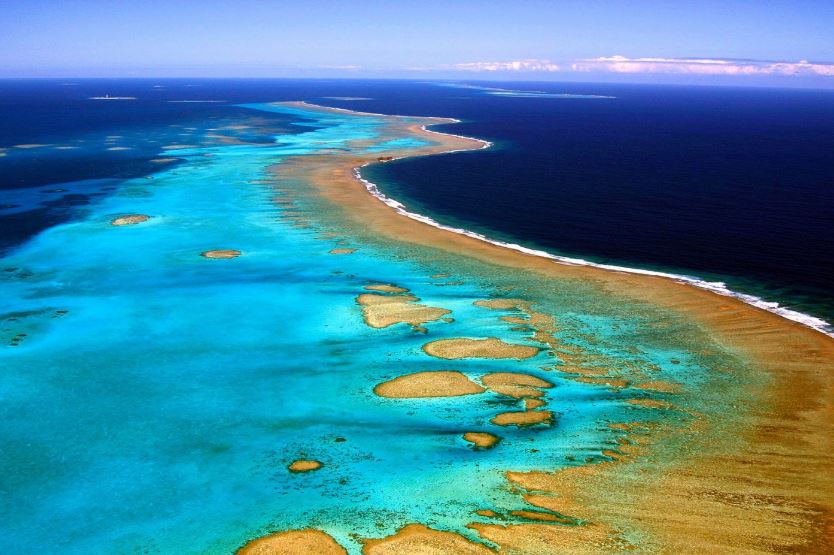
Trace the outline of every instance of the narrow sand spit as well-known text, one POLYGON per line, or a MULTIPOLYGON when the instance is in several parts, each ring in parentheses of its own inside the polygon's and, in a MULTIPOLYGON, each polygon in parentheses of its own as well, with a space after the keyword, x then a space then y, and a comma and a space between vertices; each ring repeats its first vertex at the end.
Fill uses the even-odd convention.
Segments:
POLYGON ((314 460, 308 460, 300 459, 291 463, 287 468, 292 472, 299 473, 312 471, 320 469, 323 466, 321 462, 314 460))
POLYGON ((341 546, 329 535, 318 530, 310 529, 306 530, 295 530, 276 533, 253 540, 237 551, 237 555, 298 555, 305 554, 328 555, 347 555, 347 551, 341 546))
POLYGON ((212 250, 201 253, 201 256, 212 259, 226 259, 235 258, 241 255, 241 251, 237 250, 227 249, 220 249, 218 250, 212 250))

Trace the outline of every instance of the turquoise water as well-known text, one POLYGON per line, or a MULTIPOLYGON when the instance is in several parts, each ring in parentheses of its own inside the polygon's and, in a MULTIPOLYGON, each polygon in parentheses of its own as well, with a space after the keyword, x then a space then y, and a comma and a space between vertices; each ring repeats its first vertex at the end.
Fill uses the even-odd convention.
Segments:
POLYGON ((694 354, 692 330, 668 316, 666 332, 652 333, 644 324, 657 315, 644 307, 614 307, 585 284, 536 285, 534 277, 514 276, 463 260, 436 259, 365 238, 303 200, 304 188, 290 183, 270 185, 268 167, 287 157, 354 148, 352 141, 371 141, 370 151, 420 146, 420 142, 386 135, 386 120, 271 105, 247 106, 295 117, 303 132, 275 137, 275 143, 213 145, 165 152, 184 160, 177 167, 119 183, 116 193, 96 202, 81 220, 50 228, 2 259, 0 421, 0 553, 230 553, 251 538, 276 530, 313 526, 327 531, 353 552, 359 551, 356 537, 379 537, 415 521, 473 536, 465 527, 477 509, 512 510, 526 508, 522 498, 506 486, 505 470, 553 469, 601 457, 601 450, 616 447, 617 436, 606 423, 658 416, 623 402, 636 394, 567 380, 551 368, 555 361, 545 352, 524 362, 483 360, 441 361, 421 352, 425 341, 448 337, 494 337, 531 344, 530 334, 498 319, 505 313, 473 306, 473 301, 500 294, 498 287, 510 278, 560 321, 560 339, 596 354, 603 365, 623 362, 652 369, 653 375, 694 386, 706 381, 713 360, 694 354), (491 371, 524 371, 557 384, 545 397, 559 418, 553 427, 503 428, 488 423, 496 413, 518 409, 519 402, 490 393, 452 399, 394 400, 375 397, 372 386, 398 375, 425 370, 460 370, 474 378, 491 371), (393 283, 409 289, 426 304, 451 309, 454 323, 429 322, 425 336, 402 324, 379 330, 366 326, 354 299, 369 283, 393 283), (492 451, 474 451, 460 436, 466 431, 489 431, 504 438, 492 451), (289 190, 310 227, 298 227, 273 200, 289 190), (287 464, 302 457, 323 461, 321 471, 289 474, 287 464), (131 213, 150 214, 151 220, 135 226, 111 227, 112 218, 131 213), (199 254, 210 249, 238 249, 244 254, 232 260, 208 260, 199 254), (329 255, 331 248, 357 248, 351 255, 329 255), (429 277, 439 271, 453 271, 448 281, 429 277))

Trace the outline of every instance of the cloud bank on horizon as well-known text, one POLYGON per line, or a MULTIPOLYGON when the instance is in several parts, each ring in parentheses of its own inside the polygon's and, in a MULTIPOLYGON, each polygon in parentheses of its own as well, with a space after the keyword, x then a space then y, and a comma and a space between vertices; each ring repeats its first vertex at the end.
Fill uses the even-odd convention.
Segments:
POLYGON ((803 59, 797 62, 779 61, 743 60, 712 58, 677 58, 649 57, 631 58, 618 55, 583 59, 560 65, 545 59, 529 59, 509 61, 484 61, 446 64, 433 68, 412 68, 420 70, 430 70, 434 69, 470 72, 588 72, 638 74, 716 75, 737 76, 765 76, 769 75, 790 76, 834 76, 834 63, 813 63, 803 59))

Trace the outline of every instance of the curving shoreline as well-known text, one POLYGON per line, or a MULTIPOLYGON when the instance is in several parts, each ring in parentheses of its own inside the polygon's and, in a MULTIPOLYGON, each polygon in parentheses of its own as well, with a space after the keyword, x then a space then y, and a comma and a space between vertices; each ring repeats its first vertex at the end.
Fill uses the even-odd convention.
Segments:
MULTIPOLYGON (((661 473, 645 476, 645 468, 627 458, 580 472, 570 487, 578 515, 601 525, 571 536, 564 528, 532 524, 476 526, 478 534, 506 548, 543 550, 549 545, 569 545, 582 552, 600 551, 594 533, 617 529, 624 518, 622 500, 628 500, 628 512, 649 523, 654 543, 666 549, 734 549, 740 552, 754 551, 766 545, 788 549, 811 548, 834 538, 834 478, 830 477, 829 453, 834 446, 834 386, 834 340, 826 333, 762 307, 668 274, 556 259, 491 241, 479 235, 441 226, 429 218, 407 212, 402 204, 379 193, 376 186, 361 177, 361 168, 380 161, 369 154, 354 152, 338 155, 324 154, 305 160, 286 161, 314 188, 314 193, 340 209, 345 219, 387 241, 416 245, 506 268, 538 274, 544 279, 587 281, 612 295, 665 308, 701 325, 715 341, 751 361, 754 372, 767 376, 770 387, 754 391, 755 404, 728 407, 743 425, 724 436, 704 434, 699 447, 661 473)), ((410 118, 404 123, 399 117, 378 115, 403 134, 432 140, 432 146, 398 150, 398 158, 486 148, 480 140, 428 130, 427 126, 454 120, 435 118, 410 118)), ((564 480, 542 471, 523 478, 521 486, 530 490, 527 501, 553 505, 534 492, 547 491, 552 495, 566 496, 564 480)), ((309 110, 332 110, 304 103, 300 105, 309 110)))

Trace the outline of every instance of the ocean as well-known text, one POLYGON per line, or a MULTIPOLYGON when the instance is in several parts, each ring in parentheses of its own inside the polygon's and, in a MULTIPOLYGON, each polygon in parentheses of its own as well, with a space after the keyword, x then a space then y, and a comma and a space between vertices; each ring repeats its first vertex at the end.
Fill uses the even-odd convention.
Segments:
POLYGON ((43 229, 74 216, 92 196, 107 193, 108 179, 130 177, 152 171, 161 130, 172 123, 226 115, 240 109, 228 104, 305 99, 326 105, 378 113, 452 117, 463 120, 446 131, 484 138, 496 144, 489 151, 405 160, 364 169, 364 174, 387 195, 444 224, 546 252, 595 262, 687 275, 728 287, 827 321, 834 321, 834 286, 830 277, 834 262, 834 160, 834 94, 830 91, 748 88, 536 83, 480 83, 464 87, 399 81, 284 80, 27 80, 3 82, 0 92, 2 146, 75 140, 97 132, 134 133, 136 141, 130 151, 109 151, 102 140, 73 144, 80 149, 12 151, 0 159, 4 197, 0 211, 0 249, 8 249, 43 229), (138 96, 136 101, 90 103, 87 98, 102 93, 138 96), (49 192, 55 183, 86 181, 81 190, 49 192), (142 140, 150 126, 157 131, 150 140, 142 140), (210 99, 220 103, 171 102, 210 99))
MULTIPOLYGON (((623 298, 581 280, 555 280, 377 236, 356 225, 293 170, 339 156, 382 157, 425 144, 396 134, 390 119, 270 103, 298 99, 370 112, 451 116, 464 120, 445 129, 491 140, 492 148, 365 167, 363 174, 409 210, 504 241, 639 268, 697 271, 656 258, 610 258, 591 247, 632 236, 635 251, 672 252, 672 236, 644 234, 602 220, 582 227, 604 195, 572 193, 585 204, 544 218, 545 207, 557 205, 560 164, 544 164, 562 150, 534 150, 548 132, 569 140, 557 124, 569 110, 614 112, 623 91, 587 85, 543 94, 528 84, 513 90, 380 81, 47 80, 3 82, 0 86, 0 230, 0 239, 0 553, 38 550, 59 553, 227 553, 271 531, 310 527, 322 529, 356 554, 362 538, 385 536, 414 521, 479 539, 467 523, 496 521, 475 511, 494 509, 505 522, 524 522, 530 506, 506 480, 506 471, 552 470, 615 460, 630 422, 686 428, 698 414, 719 430, 735 421, 726 411, 762 385, 746 359, 716 343, 707 331, 673 311, 623 298), (529 427, 499 425, 498 414, 522 415, 526 400, 492 390, 456 398, 400 399, 377 396, 373 387, 407 373, 451 370, 484 385, 487 373, 520 373, 552 385, 532 392, 549 412, 546 423, 529 427), (402 288, 377 297, 445 309, 449 317, 375 327, 366 322, 360 300, 372 286, 402 288), (427 342, 486 337, 534 349, 528 358, 439 358, 426 351, 427 342), (494 449, 475 449, 461 437, 472 430, 501 437, 494 449), (294 460, 321 461, 318 471, 296 475, 287 469, 294 460), (547 248, 558 232, 586 247, 547 248), (200 255, 220 248, 240 253, 235 259, 213 259, 200 255), (132 213, 149 217, 134 226, 111 223, 132 213), (521 139, 522 117, 530 118, 531 136, 521 139), (507 180, 483 181, 490 166, 507 180), (532 232, 534 217, 550 227, 532 232), (552 317, 551 331, 535 327, 552 317), (472 213, 473 204, 494 208, 472 213), (482 301, 503 300, 491 309, 482 301)), ((546 512, 562 526, 581 525, 577 517, 546 512)), ((802 237, 804 218, 779 237, 802 237)), ((817 228, 818 261, 829 238, 817 228)), ((662 221, 659 201, 642 211, 662 221)), ((824 314, 824 295, 807 306, 824 314)), ((752 211, 733 220, 761 223, 752 211)), ((806 286, 782 281, 778 292, 806 286)), ((817 215, 831 209, 817 201, 817 215)))

